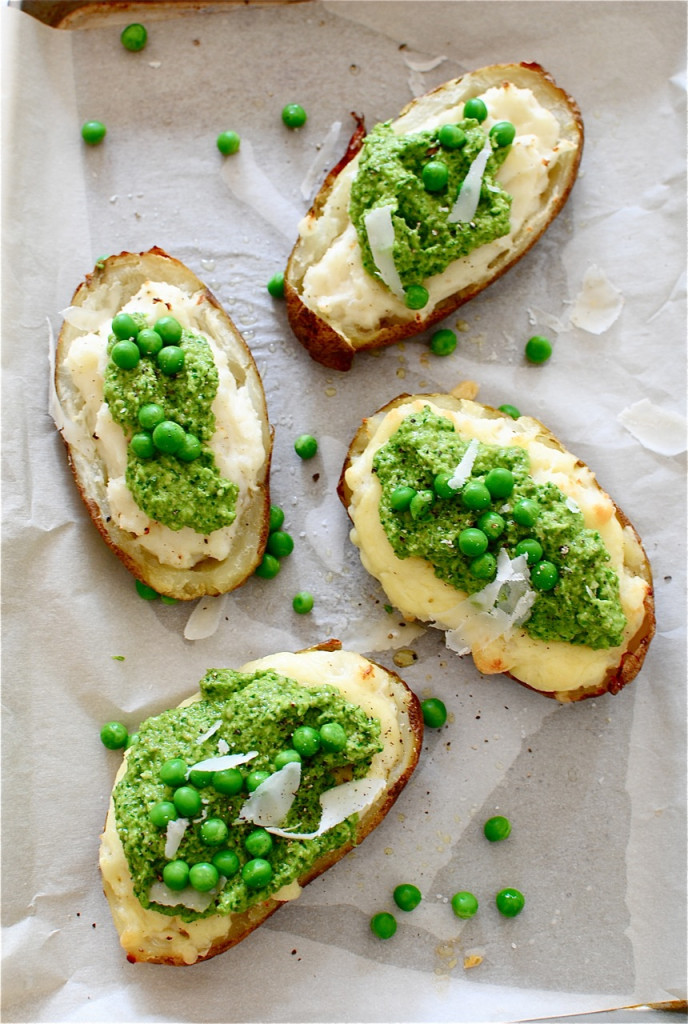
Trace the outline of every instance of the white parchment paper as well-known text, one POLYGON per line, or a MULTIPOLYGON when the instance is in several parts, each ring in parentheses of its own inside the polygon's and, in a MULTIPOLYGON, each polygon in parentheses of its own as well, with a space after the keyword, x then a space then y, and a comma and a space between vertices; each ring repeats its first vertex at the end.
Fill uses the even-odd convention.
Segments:
POLYGON ((681 3, 346 2, 240 6, 151 22, 147 49, 131 55, 118 42, 126 10, 96 29, 54 30, 3 4, 3 735, 2 758, 3 1014, 10 1021, 512 1021, 686 998, 685 953, 685 445, 678 440, 665 455, 639 440, 623 412, 636 405, 679 426, 685 423, 685 6, 681 3), (396 668, 401 648, 415 652, 401 673, 421 697, 440 696, 450 711, 447 727, 427 733, 420 767, 388 818, 363 845, 228 954, 185 971, 126 963, 99 883, 97 845, 119 756, 103 749, 97 733, 107 719, 136 723, 191 695, 204 671, 331 638, 396 668), (472 379, 489 405, 510 402, 542 420, 591 467, 640 531, 655 572, 658 630, 639 678, 618 696, 563 707, 502 678, 481 678, 469 662, 446 650, 441 635, 399 622, 359 563, 335 489, 344 453, 360 419, 402 391, 443 390, 472 379), (73 291, 100 255, 158 245, 186 263, 214 290, 251 346, 261 371, 276 437, 271 491, 297 544, 275 581, 252 580, 218 604, 219 627, 207 640, 184 639, 191 608, 140 601, 128 574, 102 543, 81 505, 48 409, 49 350, 73 291), (449 319, 461 342, 447 359, 431 356, 425 338, 359 358, 348 375, 315 365, 290 335, 283 306, 267 294, 265 282, 284 265, 307 204, 302 189, 343 151, 357 111, 371 124, 394 116, 413 95, 474 67, 513 60, 538 60, 578 99, 587 129, 581 174, 566 209, 528 256, 501 281, 449 319), (368 923, 402 880, 419 885, 425 898, 387 943, 373 938, 368 923), (574 314, 589 273, 606 283, 593 332, 574 314), (492 897, 507 884, 527 894, 526 910, 512 921, 499 917, 492 897), (522 346, 537 331, 553 338, 553 359, 538 368, 525 364, 522 346), (468 922, 454 918, 448 900, 460 888, 476 892, 481 910, 468 922), (481 824, 499 810, 514 823, 507 843, 486 844, 481 824), (303 103, 309 120, 298 132, 284 129, 279 113, 286 102, 303 103), (214 146, 218 132, 232 128, 243 138, 239 155, 224 159, 214 146), (84 147, 79 126, 94 117, 108 126, 102 146, 84 147), (292 442, 305 431, 319 438, 318 456, 302 464, 292 442), (316 595, 311 615, 293 614, 290 598, 301 588, 316 595))

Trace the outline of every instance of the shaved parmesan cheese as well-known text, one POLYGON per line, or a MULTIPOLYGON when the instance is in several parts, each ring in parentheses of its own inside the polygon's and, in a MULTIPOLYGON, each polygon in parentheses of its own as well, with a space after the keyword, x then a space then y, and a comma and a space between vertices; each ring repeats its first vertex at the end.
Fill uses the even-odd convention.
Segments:
POLYGON ((483 147, 473 161, 465 178, 461 185, 458 196, 447 218, 448 223, 470 222, 475 215, 479 203, 482 180, 487 161, 492 152, 491 142, 488 135, 483 147))
POLYGON ((60 312, 60 316, 69 324, 78 330, 88 332, 93 331, 97 331, 103 321, 107 316, 102 309, 94 309, 83 306, 70 306, 60 312))
POLYGON ((199 601, 190 616, 184 630, 184 638, 188 640, 196 640, 205 639, 215 634, 219 625, 227 594, 216 597, 207 597, 199 601))
POLYGON ((354 814, 364 812, 386 788, 384 778, 369 778, 342 784, 321 794, 320 801, 322 813, 318 830, 310 833, 299 833, 293 830, 273 827, 267 827, 267 831, 287 839, 311 839, 316 838, 354 814))
POLYGON ((290 762, 270 776, 256 788, 242 807, 239 816, 239 820, 252 822, 263 827, 280 825, 290 810, 301 780, 301 764, 297 762, 290 762))
POLYGON ((194 770, 214 772, 233 768, 241 764, 246 763, 256 757, 258 753, 256 750, 251 752, 239 754, 228 754, 203 760, 191 766, 189 772, 194 770))
POLYGON ((224 739, 220 738, 217 745, 218 753, 222 755, 229 753, 229 746, 224 739))
POLYGON ((394 263, 393 249, 395 238, 392 214, 394 208, 390 205, 370 209, 364 216, 365 228, 374 261, 381 278, 393 294, 402 299, 404 295, 404 289, 398 272, 394 263))
POLYGON ((189 824, 189 819, 183 818, 179 818, 168 822, 166 830, 166 841, 164 851, 166 859, 170 860, 174 859, 180 845, 185 832, 189 824))
POLYGON ((504 548, 499 552, 496 578, 481 590, 465 598, 462 604, 472 609, 460 625, 447 633, 446 640, 448 648, 464 653, 467 648, 473 651, 482 649, 498 638, 506 635, 525 622, 536 599, 536 595, 529 582, 530 575, 525 554, 512 560, 504 548))
POLYGON ((173 907, 179 905, 194 911, 201 912, 207 909, 213 902, 221 889, 215 888, 207 892, 198 892, 189 886, 180 892, 171 890, 163 882, 157 881, 151 885, 148 896, 151 901, 160 905, 173 907))
POLYGON ((200 736, 196 742, 200 744, 204 742, 208 739, 220 728, 222 724, 222 720, 219 720, 213 724, 205 733, 200 736))
POLYGON ((661 455, 672 456, 685 452, 687 445, 687 426, 685 417, 677 413, 667 410, 645 398, 622 410, 616 419, 645 447, 661 455))
POLYGON ((433 70, 448 59, 443 55, 432 58, 415 58, 405 54, 404 57, 404 62, 407 66, 411 70, 423 73, 433 70))
POLYGON ((570 323, 591 334, 599 335, 609 329, 619 316, 624 302, 621 292, 613 286, 601 269, 594 265, 585 272, 581 288, 570 314, 570 323))
POLYGON ((448 486, 453 489, 461 489, 471 474, 472 470, 478 450, 478 442, 475 438, 470 441, 467 449, 460 461, 454 470, 452 475, 448 482, 448 486))

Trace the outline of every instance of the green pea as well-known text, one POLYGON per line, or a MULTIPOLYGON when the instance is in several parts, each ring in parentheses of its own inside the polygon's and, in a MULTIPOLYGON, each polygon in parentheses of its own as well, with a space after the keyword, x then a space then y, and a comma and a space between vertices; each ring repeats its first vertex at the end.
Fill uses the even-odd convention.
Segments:
POLYGON ((398 486, 392 492, 390 496, 390 507, 395 511, 404 511, 409 508, 411 502, 416 494, 416 490, 409 486, 398 486))
POLYGON ((190 870, 188 863, 182 860, 175 860, 167 862, 163 869, 163 881, 168 888, 174 891, 179 891, 184 889, 188 885, 190 870))
POLYGON ((138 432, 132 436, 129 445, 131 449, 137 457, 145 459, 151 458, 155 453, 155 447, 151 433, 147 432, 138 432))
POLYGON ((245 781, 246 790, 250 793, 255 791, 258 787, 270 777, 270 772, 257 769, 252 771, 246 776, 245 781))
POLYGON ((430 348, 433 354, 439 356, 444 357, 449 355, 456 349, 458 341, 456 333, 452 329, 445 328, 437 331, 431 336, 430 343, 430 348))
POLYGON ((173 345, 163 346, 163 348, 158 352, 157 359, 157 364, 162 373, 168 376, 172 376, 178 373, 183 369, 185 361, 184 350, 178 346, 173 345))
POLYGON ((282 558, 291 554, 294 548, 294 541, 292 537, 288 532, 281 530, 276 530, 269 534, 267 544, 267 552, 278 558, 282 558))
POLYGON ((270 853, 273 847, 273 840, 271 834, 262 828, 258 828, 249 833, 245 838, 244 845, 248 853, 253 857, 265 858, 270 853))
POLYGON ((119 369, 132 369, 136 367, 140 361, 141 355, 139 348, 135 341, 131 340, 122 340, 116 342, 113 346, 111 352, 111 359, 119 369))
POLYGON ((488 544, 488 539, 487 535, 477 528, 466 528, 460 532, 458 539, 458 545, 461 552, 466 555, 472 557, 476 557, 481 555, 487 550, 488 544))
POLYGON ((177 819, 177 810, 174 803, 166 800, 156 802, 149 810, 149 818, 153 825, 160 829, 165 828, 169 822, 177 819))
POLYGON ((128 739, 128 731, 125 725, 116 721, 111 721, 102 726, 100 733, 100 737, 101 741, 106 748, 112 750, 120 749, 125 747, 128 739))
POLYGON ((510 121, 499 121, 492 126, 489 133, 490 137, 499 148, 505 148, 513 143, 516 133, 516 128, 510 121))
POLYGON ((522 910, 525 904, 525 897, 520 891, 514 888, 504 888, 497 893, 495 899, 497 908, 502 915, 512 917, 518 915, 522 910))
POLYGON ((541 364, 548 360, 552 354, 552 346, 550 341, 546 337, 536 335, 530 338, 526 344, 525 349, 526 359, 530 362, 536 364, 541 364))
POLYGON ((168 605, 173 605, 178 603, 179 599, 162 594, 160 597, 162 603, 168 605))
POLYGON ((521 414, 517 407, 510 404, 503 404, 499 406, 499 410, 514 419, 519 419, 521 414))
POLYGON ((165 419, 165 413, 163 407, 156 403, 146 403, 140 407, 138 415, 138 423, 146 430, 152 431, 155 427, 165 419))
POLYGON ((281 528, 285 519, 285 514, 282 508, 278 506, 271 506, 269 512, 269 532, 271 533, 281 528))
POLYGON ((208 818, 201 824, 199 832, 201 841, 205 846, 219 846, 226 842, 229 834, 229 829, 225 822, 219 818, 208 818))
POLYGON ((266 553, 260 563, 254 571, 254 575, 266 579, 274 578, 279 572, 281 567, 279 559, 272 554, 266 553))
POLYGON ((188 772, 188 766, 185 760, 181 758, 172 758, 163 763, 160 769, 159 775, 162 782, 166 785, 172 787, 177 787, 182 785, 186 780, 188 772))
POLYGON ((424 724, 431 728, 440 728, 447 722, 447 710, 445 704, 438 698, 427 698, 421 702, 421 711, 423 716, 424 724))
POLYGON ((410 285, 405 291, 405 304, 407 308, 414 310, 422 309, 426 306, 429 300, 429 292, 423 285, 410 285))
POLYGON ((510 835, 511 829, 511 825, 508 819, 502 815, 498 815, 490 818, 485 822, 483 830, 486 838, 491 842, 495 842, 504 840, 510 835))
POLYGON ((240 862, 236 853, 228 849, 216 851, 212 858, 212 864, 218 871, 220 875, 226 878, 230 878, 239 870, 240 862))
MULTIPOLYGON (((189 773, 188 778, 188 782, 196 788, 201 789, 209 786, 212 784, 215 773, 208 771, 204 771, 196 769, 192 769, 189 773)), ((241 784, 243 784, 243 777, 241 780, 241 784)))
POLYGON ((393 894, 394 901, 399 908, 405 912, 409 912, 416 908, 420 903, 422 899, 422 895, 420 891, 416 886, 407 883, 403 883, 395 887, 393 894))
POLYGON ((524 498, 515 503, 512 510, 512 516, 515 522, 520 525, 529 527, 534 525, 538 518, 540 511, 538 503, 532 499, 524 498))
POLYGON ((188 463, 193 461, 200 457, 202 450, 202 444, 198 437, 190 433, 186 433, 182 444, 175 454, 182 461, 188 463))
POLYGON ((346 747, 347 741, 347 733, 340 723, 333 722, 323 723, 319 731, 322 749, 327 753, 334 753, 342 751, 346 747))
POLYGON ((299 614, 307 614, 312 611, 314 604, 314 597, 309 591, 300 591, 293 596, 292 604, 293 610, 299 614))
POLYGON ((306 460, 313 458, 316 454, 318 450, 318 443, 315 437, 309 434, 302 434, 294 441, 294 449, 296 453, 301 459, 306 460))
POLYGON ((292 736, 292 746, 301 756, 306 758, 314 756, 321 747, 321 738, 319 732, 314 728, 307 726, 300 726, 294 732, 292 736))
POLYGON ((467 140, 466 134, 458 125, 452 124, 446 124, 441 126, 438 132, 438 141, 443 148, 451 150, 462 148, 465 144, 467 140))
POLYGON ((540 591, 548 591, 554 588, 558 582, 559 578, 559 573, 557 568, 552 562, 545 560, 541 560, 532 567, 530 575, 530 580, 533 587, 540 591))
POLYGON ((271 864, 263 858, 254 858, 246 862, 242 869, 242 879, 247 887, 253 889, 259 889, 268 885, 272 878, 273 874, 273 870, 271 864))
POLYGON ((233 155, 240 149, 240 137, 237 132, 230 130, 221 132, 217 137, 216 144, 219 151, 224 155, 233 155))
POLYGON ((177 811, 180 815, 186 818, 192 818, 199 814, 201 807, 201 798, 198 791, 195 787, 186 785, 178 787, 175 791, 172 800, 177 811))
POLYGON ((433 490, 438 497, 444 499, 449 499, 455 497, 457 493, 456 489, 450 486, 449 482, 452 478, 453 474, 449 472, 444 471, 437 474, 433 481, 433 490))
POLYGON ((279 770, 284 767, 289 763, 301 763, 302 759, 300 754, 295 749, 289 749, 278 752, 274 760, 275 771, 279 770))
POLYGON ((147 30, 142 24, 136 23, 132 23, 124 28, 121 33, 120 38, 122 44, 129 52, 137 52, 141 50, 145 47, 147 40, 147 30))
POLYGON ((416 520, 422 519, 427 515, 434 504, 435 500, 435 495, 434 491, 428 490, 420 490, 415 493, 409 505, 409 510, 413 519, 416 520))
POLYGON ((126 742, 125 749, 128 749, 135 744, 138 740, 139 736, 138 732, 129 734, 126 742))
POLYGON ((112 331, 119 340, 123 340, 136 339, 139 332, 139 326, 131 315, 124 313, 119 313, 112 319, 112 331))
POLYGON ((465 102, 463 114, 464 118, 469 118, 474 119, 481 123, 486 119, 488 111, 486 105, 483 100, 478 97, 474 97, 465 102))
POLYGON ((376 937, 385 940, 390 938, 396 933, 397 927, 397 923, 395 917, 391 914, 387 912, 381 912, 374 915, 370 921, 370 926, 371 930, 376 937))
POLYGON ((165 346, 178 344, 182 338, 183 330, 182 326, 176 318, 170 315, 166 315, 158 319, 154 325, 154 329, 161 339, 165 346))
POLYGON ((141 355, 156 356, 162 348, 163 344, 161 337, 154 328, 144 328, 139 333, 136 340, 141 355))
POLYGON ((512 472, 508 469, 504 467, 495 467, 487 473, 485 480, 485 485, 493 498, 505 498, 509 496, 513 490, 514 486, 514 477, 512 472))
POLYGON ((135 587, 139 597, 145 600, 155 600, 160 596, 157 591, 137 578, 135 581, 135 587))
POLYGON ((473 559, 469 566, 471 574, 476 578, 481 580, 490 581, 495 577, 497 565, 495 556, 490 551, 485 553, 473 559))
POLYGON ((479 481, 469 481, 464 487, 461 494, 462 501, 465 507, 473 511, 481 511, 490 507, 492 499, 490 493, 485 484, 479 481))
POLYGON ((489 511, 482 514, 477 521, 477 527, 487 536, 489 540, 495 540, 502 534, 506 527, 506 521, 500 514, 492 511, 489 511))
POLYGON ((163 420, 154 429, 152 435, 153 442, 156 448, 160 451, 167 454, 174 454, 181 448, 184 443, 185 437, 185 431, 180 425, 173 421, 169 420, 163 420))
POLYGON ((212 787, 219 793, 226 795, 236 795, 243 789, 244 783, 244 777, 240 771, 236 768, 228 768, 212 773, 212 787))
POLYGON ((514 552, 516 556, 525 555, 528 564, 532 565, 541 560, 543 553, 542 545, 534 538, 525 538, 516 545, 514 552))
POLYGON ((446 164, 439 160, 431 160, 422 168, 421 175, 421 180, 426 191, 434 193, 439 192, 445 189, 447 185, 449 174, 448 168, 446 164))
POLYGON ((290 128, 298 128, 303 126, 307 119, 307 114, 303 107, 297 103, 288 103, 282 110, 281 115, 283 123, 290 128))
POLYGON ((105 136, 107 131, 106 126, 101 122, 97 120, 86 121, 82 126, 81 131, 82 139, 89 145, 97 145, 101 143, 105 136))
POLYGON ((197 891, 202 892, 207 892, 211 890, 218 884, 219 878, 219 874, 218 870, 212 863, 206 862, 199 862, 190 867, 189 878, 190 885, 197 891))
POLYGON ((451 903, 454 914, 461 919, 468 919, 473 917, 476 913, 478 909, 478 900, 473 894, 467 891, 459 891, 451 898, 451 903))
POLYGON ((274 298, 284 298, 284 272, 277 272, 268 280, 267 287, 268 293, 274 298))

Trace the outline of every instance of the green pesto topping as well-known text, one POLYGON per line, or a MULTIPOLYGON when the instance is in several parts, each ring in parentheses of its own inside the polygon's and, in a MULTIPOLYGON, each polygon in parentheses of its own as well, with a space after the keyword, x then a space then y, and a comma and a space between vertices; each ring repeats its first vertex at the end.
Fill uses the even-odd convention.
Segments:
POLYGON ((479 443, 469 479, 451 498, 436 497, 422 516, 414 518, 410 506, 400 510, 394 496, 400 487, 410 487, 420 494, 433 491, 433 482, 440 474, 453 473, 471 443, 456 431, 452 422, 426 408, 405 418, 396 433, 376 453, 373 464, 381 485, 380 520, 397 558, 419 557, 433 564, 436 576, 468 595, 479 591, 495 576, 496 558, 503 547, 512 559, 520 553, 517 548, 525 539, 537 541, 542 553, 540 559, 529 567, 537 596, 523 629, 539 640, 559 640, 600 650, 620 645, 626 621, 620 602, 618 576, 609 564, 610 557, 598 532, 585 528, 583 514, 554 483, 536 484, 529 472, 529 458, 525 449, 479 443), (493 481, 510 479, 506 473, 494 474, 495 469, 510 471, 514 489, 505 497, 493 481), (479 488, 490 496, 489 507, 471 508, 473 495, 479 488), (548 576, 549 589, 540 589, 535 582, 543 573, 548 576), (487 543, 481 555, 479 546, 477 534, 482 532, 487 543), (501 520, 498 529, 489 528, 494 516, 501 520), (485 480, 497 494, 491 495, 485 480))
POLYGON ((458 123, 467 140, 457 149, 440 143, 442 128, 396 136, 389 122, 376 125, 365 139, 360 158, 359 169, 351 189, 350 216, 356 227, 366 272, 377 275, 364 223, 365 213, 375 207, 391 206, 395 240, 393 252, 395 265, 405 289, 441 272, 452 262, 480 246, 509 233, 511 197, 495 182, 495 175, 509 152, 509 146, 501 147, 495 143, 482 178, 479 204, 471 222, 451 222, 447 219, 471 165, 485 144, 486 135, 475 119, 466 119, 458 123), (446 168, 446 183, 437 187, 437 181, 444 181, 444 173, 438 174, 438 165, 446 168))
POLYGON ((231 670, 210 670, 200 684, 201 700, 186 707, 169 710, 143 723, 127 757, 127 771, 113 791, 117 826, 132 876, 135 893, 143 906, 188 921, 213 914, 239 913, 263 900, 304 873, 321 855, 355 841, 356 814, 312 840, 287 839, 273 834, 269 850, 261 855, 272 868, 267 884, 255 887, 255 874, 246 882, 242 870, 255 856, 246 846, 246 838, 256 831, 256 824, 236 821, 248 796, 245 781, 250 772, 273 773, 279 766, 278 755, 292 747, 292 735, 301 727, 319 730, 324 724, 339 723, 347 737, 343 748, 336 750, 325 744, 311 756, 302 759, 301 780, 293 805, 281 825, 307 833, 316 831, 321 819, 320 794, 336 785, 366 776, 375 753, 382 749, 379 719, 369 718, 361 708, 345 700, 337 688, 324 684, 311 689, 268 669, 249 675, 231 670), (161 769, 173 759, 181 759, 189 766, 219 754, 226 744, 231 755, 257 751, 257 756, 238 767, 245 780, 241 791, 222 785, 214 788, 211 776, 198 780, 201 809, 186 828, 179 848, 170 859, 165 856, 166 828, 150 821, 149 810, 167 802, 174 808, 174 794, 188 789, 193 777, 176 790, 161 780, 161 769), (194 911, 183 905, 183 892, 177 906, 165 906, 149 901, 150 885, 163 878, 164 866, 172 860, 194 866, 215 858, 214 851, 234 853, 242 869, 226 881, 205 911, 194 911), (207 820, 220 820, 228 826, 228 838, 212 848, 200 826, 207 820), (220 721, 220 727, 199 742, 220 721))
MULTIPOLYGON (((104 396, 114 420, 121 426, 128 440, 126 483, 136 503, 150 518, 176 531, 188 526, 199 533, 206 534, 230 525, 236 517, 237 484, 224 478, 217 469, 209 442, 215 430, 215 419, 211 406, 218 389, 218 375, 210 345, 205 338, 184 329, 180 340, 173 345, 167 343, 156 353, 143 344, 138 346, 140 355, 133 366, 121 366, 111 358, 105 373, 104 396), (149 406, 160 406, 164 420, 150 434, 142 433, 140 413, 143 408, 143 423, 149 406), (180 368, 172 372, 163 357, 183 355, 180 368), (179 433, 179 446, 170 442, 179 433), (165 438, 155 440, 162 427, 165 438)), ((144 338, 154 333, 143 314, 134 313, 131 318, 138 333, 144 338)), ((119 344, 138 345, 137 338, 121 342, 113 332, 108 345, 109 354, 119 344)), ((119 318, 113 321, 115 332, 119 327, 119 318)))

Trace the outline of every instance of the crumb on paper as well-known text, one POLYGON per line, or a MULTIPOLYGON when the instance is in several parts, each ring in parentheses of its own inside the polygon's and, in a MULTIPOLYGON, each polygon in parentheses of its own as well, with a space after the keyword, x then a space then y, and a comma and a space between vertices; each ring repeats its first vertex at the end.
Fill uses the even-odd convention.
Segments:
POLYGON ((418 656, 411 648, 402 648, 395 652, 393 659, 396 666, 401 668, 410 666, 417 660, 418 656))
POLYGON ((462 399, 475 400, 479 392, 479 387, 478 382, 467 380, 461 382, 453 388, 451 389, 450 394, 457 399, 462 399))
POLYGON ((464 969, 470 969, 480 965, 483 962, 484 956, 478 953, 473 953, 464 955, 463 965, 464 969))

